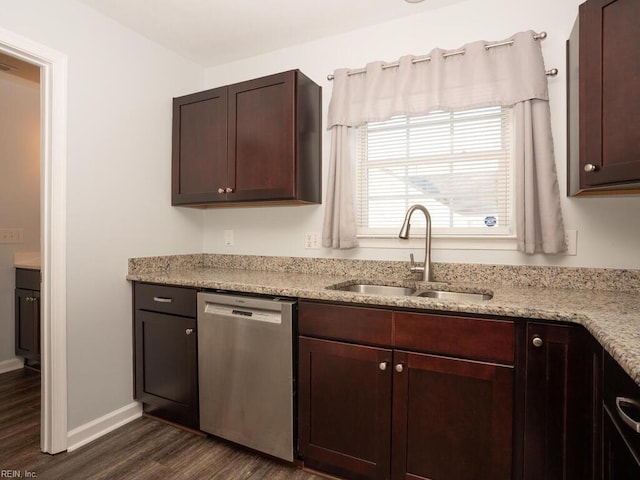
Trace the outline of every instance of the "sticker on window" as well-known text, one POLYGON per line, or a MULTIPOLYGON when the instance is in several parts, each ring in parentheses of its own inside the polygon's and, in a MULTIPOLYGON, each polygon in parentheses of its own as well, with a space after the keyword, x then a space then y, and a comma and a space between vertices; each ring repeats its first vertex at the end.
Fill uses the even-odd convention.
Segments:
POLYGON ((495 216, 486 216, 484 220, 485 225, 488 227, 493 227, 497 225, 497 217, 495 216))

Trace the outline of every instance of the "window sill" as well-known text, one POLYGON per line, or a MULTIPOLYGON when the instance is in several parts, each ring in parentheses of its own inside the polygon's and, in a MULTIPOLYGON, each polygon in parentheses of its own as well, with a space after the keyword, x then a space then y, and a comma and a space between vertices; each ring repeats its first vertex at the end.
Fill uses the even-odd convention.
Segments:
MULTIPOLYGON (((499 237, 495 238, 477 237, 458 237, 432 236, 431 248, 437 250, 492 250, 517 251, 517 241, 515 237, 499 237)), ((369 236, 358 236, 359 244, 360 248, 403 249, 410 249, 423 248, 425 241, 424 235, 417 235, 406 240, 402 240, 396 236, 381 236, 377 237, 369 236)))

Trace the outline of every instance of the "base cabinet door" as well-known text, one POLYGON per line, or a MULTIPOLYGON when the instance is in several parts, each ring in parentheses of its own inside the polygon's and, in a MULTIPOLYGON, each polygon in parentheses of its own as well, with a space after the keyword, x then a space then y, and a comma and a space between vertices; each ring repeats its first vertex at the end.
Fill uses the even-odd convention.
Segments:
POLYGON ((344 477, 360 479, 388 479, 390 467, 391 387, 392 350, 305 337, 299 337, 299 451, 308 466, 344 477))
POLYGON ((590 351, 589 337, 586 331, 578 327, 529 322, 526 327, 525 392, 523 463, 523 480, 545 480, 586 479, 591 478, 592 424, 591 392, 590 351))
POLYGON ((513 404, 513 367, 425 354, 394 351, 392 478, 412 480, 506 480, 511 479, 513 404))
POLYGON ((135 333, 136 399, 145 403, 145 411, 174 422, 194 428, 199 428, 198 413, 198 388, 196 319, 139 310, 135 314, 135 333))
POLYGON ((21 289, 19 288, 15 290, 15 353, 31 361, 39 362, 40 358, 40 291, 21 289))
POLYGON ((603 453, 604 463, 603 480, 621 480, 640 479, 640 461, 635 456, 629 445, 626 441, 620 429, 612 418, 615 413, 611 413, 605 408, 603 427, 603 453))
POLYGON ((608 352, 603 352, 603 395, 600 407, 603 414, 602 449, 603 470, 601 478, 605 480, 621 480, 640 479, 640 388, 635 381, 608 352))

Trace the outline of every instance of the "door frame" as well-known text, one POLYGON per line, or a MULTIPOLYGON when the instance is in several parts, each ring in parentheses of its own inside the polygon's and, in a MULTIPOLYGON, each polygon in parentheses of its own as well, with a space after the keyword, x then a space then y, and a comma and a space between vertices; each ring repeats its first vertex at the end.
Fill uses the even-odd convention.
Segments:
POLYGON ((41 275, 41 422, 40 448, 44 452, 54 454, 67 449, 67 360, 66 337, 66 230, 67 102, 67 55, 7 30, 0 28, 0 51, 40 67, 41 121, 40 179, 41 275))

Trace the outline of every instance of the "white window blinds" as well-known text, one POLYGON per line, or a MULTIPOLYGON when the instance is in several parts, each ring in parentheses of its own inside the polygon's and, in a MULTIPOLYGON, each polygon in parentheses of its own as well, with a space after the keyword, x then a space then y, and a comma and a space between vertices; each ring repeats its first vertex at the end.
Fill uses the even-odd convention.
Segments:
MULTIPOLYGON (((414 204, 422 204, 430 211, 433 233, 443 235, 508 236, 513 235, 512 203, 513 189, 511 134, 511 107, 488 107, 464 111, 452 112, 440 111, 414 117, 398 116, 382 122, 370 122, 358 128, 356 138, 356 219, 359 236, 397 235, 407 209, 414 204)), ((424 221, 420 215, 414 218, 416 227, 424 221)))

